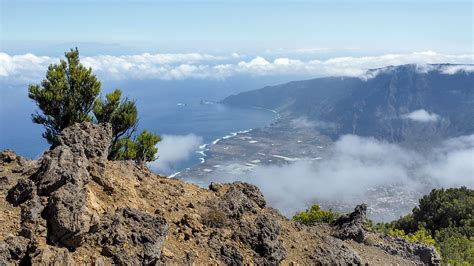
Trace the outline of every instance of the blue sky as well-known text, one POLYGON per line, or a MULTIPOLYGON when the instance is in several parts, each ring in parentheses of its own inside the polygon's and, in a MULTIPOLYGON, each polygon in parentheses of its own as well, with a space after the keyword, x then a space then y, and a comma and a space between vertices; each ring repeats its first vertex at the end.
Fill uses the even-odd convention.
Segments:
POLYGON ((73 0, 69 1, 40 0, 36 1, 1 0, 1 51, 13 54, 29 52, 54 55, 62 53, 64 47, 79 45, 89 54, 108 52, 118 54, 142 52, 223 52, 258 53, 264 51, 273 51, 299 49, 312 49, 323 53, 342 54, 366 54, 423 51, 430 50, 447 53, 473 53, 473 1, 110 1, 73 0))

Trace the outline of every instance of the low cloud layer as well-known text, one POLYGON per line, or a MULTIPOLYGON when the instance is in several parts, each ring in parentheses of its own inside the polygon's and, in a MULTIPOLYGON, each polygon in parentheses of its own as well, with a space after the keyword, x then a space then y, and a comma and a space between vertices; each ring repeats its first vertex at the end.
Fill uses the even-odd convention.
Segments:
POLYGON ((162 141, 157 144, 159 158, 148 165, 154 172, 159 173, 169 173, 173 169, 174 165, 183 161, 188 160, 191 156, 199 147, 202 143, 202 138, 193 134, 186 135, 162 135, 162 141))
MULTIPOLYGON (((275 75, 305 75, 309 77, 322 76, 355 76, 363 78, 371 78, 376 72, 367 73, 367 69, 378 68, 391 65, 412 64, 420 64, 420 71, 434 70, 428 64, 446 63, 459 64, 474 64, 474 54, 449 55, 428 51, 403 54, 390 54, 375 56, 347 57, 336 57, 325 60, 313 59, 304 60, 281 57, 270 60, 261 56, 257 56, 253 58, 242 58, 237 52, 226 56, 196 53, 154 54, 147 53, 139 55, 120 56, 100 55, 81 58, 83 64, 88 67, 92 67, 93 71, 102 79, 116 80, 127 79, 152 79, 175 80, 192 78, 197 79, 223 79, 237 75, 250 75, 254 76, 275 75)), ((49 64, 58 62, 59 59, 45 56, 38 56, 33 54, 15 55, 0 53, 0 80, 12 84, 35 82, 39 82, 43 77, 49 64)), ((446 65, 439 69, 442 73, 451 74, 461 71, 474 72, 474 65, 452 66, 446 65)))
MULTIPOLYGON (((248 172, 240 173, 235 173, 231 176, 227 175, 224 181, 242 180, 257 185, 265 195, 269 205, 278 209, 287 215, 293 215, 295 211, 305 209, 313 202, 329 202, 348 205, 352 207, 361 202, 368 201, 374 196, 373 192, 375 188, 388 187, 396 188, 392 192, 401 193, 419 192, 438 187, 451 187, 466 186, 474 188, 474 135, 460 137, 451 139, 442 143, 437 147, 428 152, 421 153, 393 144, 370 138, 365 138, 353 135, 347 135, 340 138, 328 151, 323 160, 313 161, 304 159, 280 166, 259 166, 248 172)), ((411 196, 401 195, 394 195, 398 200, 409 201, 411 196)), ((398 214, 384 212, 387 216, 382 213, 383 220, 390 215, 395 215, 389 218, 396 218, 398 214)), ((386 190, 376 198, 388 196, 386 190)), ((226 173, 215 173, 217 179, 226 173)), ((408 204, 405 212, 414 206, 408 204)), ((415 196, 411 201, 416 202, 415 196)))
POLYGON ((427 112, 427 111, 423 109, 420 109, 404 115, 402 115, 402 118, 407 119, 418 122, 435 122, 439 120, 440 118, 440 116, 434 113, 427 112))

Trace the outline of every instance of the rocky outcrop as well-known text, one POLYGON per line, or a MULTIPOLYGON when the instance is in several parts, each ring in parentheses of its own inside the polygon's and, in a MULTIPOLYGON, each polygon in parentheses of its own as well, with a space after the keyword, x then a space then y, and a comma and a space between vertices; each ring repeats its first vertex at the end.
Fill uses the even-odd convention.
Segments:
POLYGON ((20 204, 33 197, 34 185, 34 184, 31 180, 27 179, 20 179, 17 184, 8 191, 7 197, 7 201, 11 203, 12 205, 17 206, 20 204))
POLYGON ((420 243, 412 243, 405 239, 388 235, 382 235, 364 230, 363 223, 366 218, 367 205, 363 204, 362 205, 358 205, 352 213, 344 215, 332 223, 333 231, 333 236, 344 240, 348 239, 353 240, 359 243, 364 243, 368 245, 373 245, 382 249, 390 254, 413 260, 418 260, 425 264, 434 265, 439 265, 441 259, 434 247, 425 245, 420 243), (367 237, 371 241, 365 241, 367 237))
POLYGON ((380 248, 386 251, 387 253, 405 258, 411 260, 416 259, 427 265, 440 265, 441 259, 439 255, 436 251, 434 247, 425 245, 420 243, 412 243, 405 239, 388 235, 378 235, 376 236, 372 235, 374 239, 378 240, 373 242, 375 246, 380 248))
POLYGON ((273 218, 265 214, 259 214, 255 220, 250 222, 242 221, 235 232, 234 237, 244 243, 250 246, 254 252, 255 261, 257 264, 274 265, 279 263, 287 257, 286 251, 280 238, 280 233, 281 227, 273 218))
POLYGON ((333 235, 338 238, 345 240, 346 239, 351 239, 356 241, 360 243, 364 241, 365 235, 365 231, 363 228, 363 223, 366 218, 367 206, 364 204, 355 207, 354 212, 342 216, 332 223, 334 230, 333 235))
POLYGON ((440 257, 429 247, 365 231, 362 226, 366 209, 365 205, 357 206, 353 213, 343 216, 332 225, 320 224, 309 227, 298 224, 281 215, 275 210, 267 207, 263 195, 256 186, 241 182, 226 184, 213 184, 206 189, 178 180, 164 178, 154 175, 148 170, 130 161, 112 162, 106 160, 111 136, 110 124, 80 123, 65 129, 57 139, 51 150, 46 152, 38 161, 28 161, 7 150, 0 154, 0 217, 2 224, 0 231, 0 264, 68 265, 83 264, 106 265, 193 264, 266 265, 289 264, 361 264, 383 261, 392 264, 408 264, 435 263, 440 257), (366 244, 367 237, 377 238, 372 244, 366 244), (370 256, 364 254, 368 249, 370 256))
POLYGON ((121 265, 151 265, 157 263, 161 256, 161 251, 167 232, 167 222, 160 216, 153 216, 130 208, 126 208, 118 211, 108 223, 104 223, 104 226, 101 231, 103 236, 101 242, 103 245, 102 254, 113 258, 114 263, 121 265))
MULTIPOLYGON (((4 240, 8 245, 0 249, 6 261, 22 259, 28 245, 37 251, 31 257, 32 261, 47 263, 53 262, 50 258, 59 257, 65 252, 53 247, 65 247, 73 251, 81 246, 86 236, 90 238, 94 235, 93 228, 108 228, 101 231, 107 231, 103 238, 104 248, 104 255, 112 257, 114 261, 124 264, 133 264, 137 262, 148 264, 155 262, 160 258, 160 254, 167 228, 165 220, 160 216, 151 216, 132 209, 123 209, 112 219, 106 220, 104 225, 100 223, 98 216, 87 204, 88 196, 86 185, 92 180, 101 180, 106 167, 108 151, 112 135, 112 129, 110 124, 104 124, 94 125, 90 123, 80 123, 65 129, 58 137, 53 149, 45 153, 39 161, 39 167, 36 172, 29 177, 19 179, 16 185, 9 189, 6 199, 14 206, 21 206, 21 229, 17 238, 8 238, 4 240), (45 249, 40 249, 35 238, 41 230, 40 226, 47 227, 46 240, 52 247, 45 249), (130 248, 137 246, 136 250, 123 250, 124 243, 130 248)), ((26 165, 12 151, 2 152, 0 158, 5 163, 20 161, 19 165, 26 165)))

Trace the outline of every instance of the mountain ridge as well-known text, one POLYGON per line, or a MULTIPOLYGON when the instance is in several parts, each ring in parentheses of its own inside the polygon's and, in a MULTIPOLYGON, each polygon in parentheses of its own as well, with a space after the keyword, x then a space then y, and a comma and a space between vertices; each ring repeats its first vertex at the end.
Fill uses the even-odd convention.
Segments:
POLYGON ((354 77, 327 77, 301 81, 295 81, 275 86, 268 86, 261 89, 245 92, 225 98, 221 103, 233 105, 256 106, 275 110, 281 113, 284 118, 289 119, 304 117, 315 122, 332 126, 317 128, 322 132, 335 138, 345 134, 354 134, 364 136, 371 136, 393 142, 437 141, 447 138, 474 133, 474 126, 466 121, 474 121, 474 73, 470 72, 473 65, 435 64, 437 65, 406 65, 386 67, 367 71, 366 79, 354 77), (423 110, 439 115, 439 120, 432 123, 422 123, 405 118, 409 113, 418 110, 423 110), (430 132, 430 138, 423 137, 425 132, 430 132), (458 72, 450 73, 452 68, 456 68, 458 72), (462 66, 470 71, 459 70, 462 66))

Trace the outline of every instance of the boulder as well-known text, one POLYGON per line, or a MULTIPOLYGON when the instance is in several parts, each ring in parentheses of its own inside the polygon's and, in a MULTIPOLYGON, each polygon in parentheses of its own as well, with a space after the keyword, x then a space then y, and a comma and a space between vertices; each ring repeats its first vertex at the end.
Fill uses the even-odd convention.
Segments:
POLYGON ((257 264, 277 264, 281 261, 286 258, 287 254, 282 242, 279 238, 280 234, 280 225, 268 214, 262 213, 252 222, 242 221, 238 227, 234 229, 234 237, 249 246, 255 253, 254 259, 257 264))
POLYGON ((104 223, 101 231, 103 247, 102 254, 112 258, 114 262, 121 265, 154 264, 160 259, 162 247, 167 234, 168 228, 166 221, 162 216, 147 214, 134 209, 126 208, 117 211, 110 221, 104 223))
POLYGON ((14 187, 13 187, 9 190, 6 198, 8 202, 15 206, 17 206, 29 199, 33 197, 34 185, 34 184, 31 180, 27 179, 20 179, 14 187))
POLYGON ((343 215, 331 224, 333 227, 334 231, 333 235, 338 238, 343 239, 351 239, 361 243, 365 240, 365 231, 363 228, 363 223, 366 218, 367 206, 366 204, 362 204, 355 207, 355 209, 352 213, 343 215))
POLYGON ((49 197, 48 204, 46 208, 48 231, 48 240, 57 244, 63 245, 73 250, 81 244, 83 235, 88 232, 91 226, 91 216, 86 206, 86 193, 83 188, 81 188, 71 183, 68 183, 57 190, 49 197))
POLYGON ((265 201, 263 196, 257 187, 246 183, 239 182, 235 182, 231 184, 227 190, 220 198, 218 205, 218 209, 222 210, 229 218, 239 219, 245 212, 249 212, 256 213, 265 205, 265 201))

